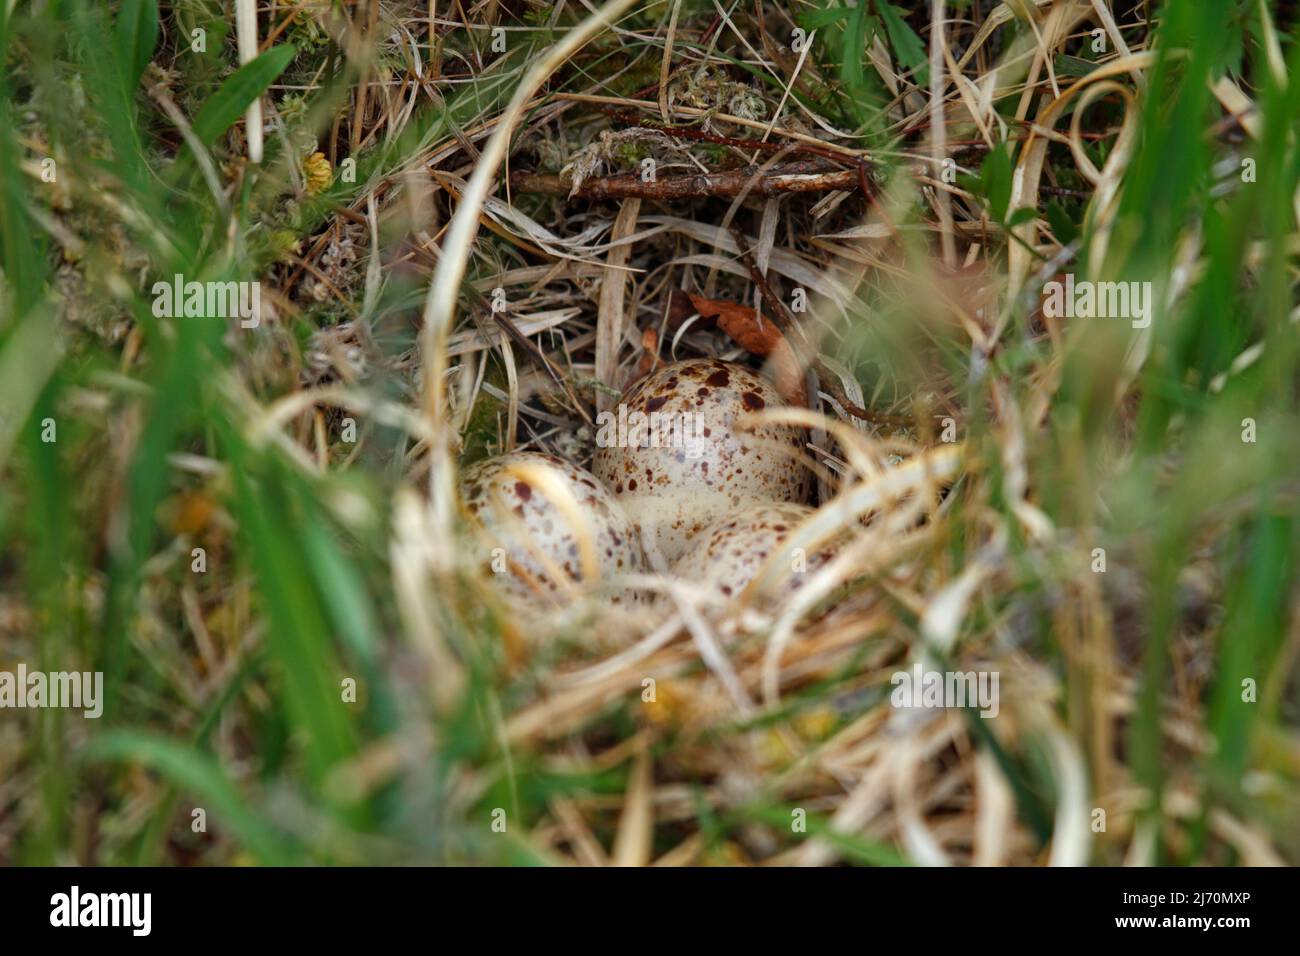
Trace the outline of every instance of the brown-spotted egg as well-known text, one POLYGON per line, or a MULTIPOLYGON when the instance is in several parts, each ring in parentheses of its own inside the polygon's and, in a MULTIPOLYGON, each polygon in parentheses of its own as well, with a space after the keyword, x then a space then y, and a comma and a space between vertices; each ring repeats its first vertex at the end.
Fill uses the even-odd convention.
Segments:
POLYGON ((615 410, 598 419, 597 447, 592 471, 616 497, 631 520, 670 563, 680 557, 700 531, 721 516, 760 502, 808 502, 813 486, 811 471, 796 457, 806 443, 804 428, 780 424, 761 424, 743 432, 735 427, 742 417, 783 403, 773 386, 744 366, 715 359, 692 359, 665 366, 633 387, 615 410))
POLYGON ((686 554, 677 563, 674 570, 677 577, 712 590, 722 600, 738 597, 765 568, 771 567, 773 574, 767 594, 774 597, 787 595, 800 586, 806 577, 833 558, 834 546, 818 547, 807 551, 786 545, 791 532, 813 514, 813 508, 793 503, 768 503, 754 506, 723 518, 701 531, 686 554))
MULTIPOLYGON (((509 596, 530 601, 551 599, 563 601, 594 578, 644 571, 643 556, 633 524, 607 490, 588 472, 559 457, 539 452, 513 452, 477 463, 464 471, 461 480, 462 507, 477 531, 483 561, 509 596), (584 555, 584 540, 592 549, 584 555)), ((614 604, 635 598, 631 591, 612 594, 614 604)))

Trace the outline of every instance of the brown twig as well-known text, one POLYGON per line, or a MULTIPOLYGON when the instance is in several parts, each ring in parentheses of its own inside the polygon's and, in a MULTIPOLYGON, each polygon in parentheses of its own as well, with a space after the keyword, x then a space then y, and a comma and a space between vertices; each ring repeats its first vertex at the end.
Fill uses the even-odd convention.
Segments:
MULTIPOLYGON (((749 194, 759 196, 773 196, 791 193, 852 190, 860 186, 858 169, 827 171, 819 163, 800 162, 777 167, 762 173, 757 166, 721 172, 659 178, 648 182, 633 174, 621 174, 585 179, 571 198, 593 201, 632 198, 667 201, 716 197, 733 198, 748 186, 749 194)), ((521 171, 512 173, 510 180, 511 189, 520 192, 568 196, 571 189, 559 176, 521 171)))

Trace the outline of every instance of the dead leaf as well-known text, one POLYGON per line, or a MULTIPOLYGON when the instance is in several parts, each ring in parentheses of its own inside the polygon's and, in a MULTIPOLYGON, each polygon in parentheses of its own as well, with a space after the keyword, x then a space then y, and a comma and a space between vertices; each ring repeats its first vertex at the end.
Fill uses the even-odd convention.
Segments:
POLYGON ((642 333, 642 346, 643 350, 634 377, 634 382, 639 380, 652 373, 660 364, 658 353, 658 337, 653 327, 647 327, 642 333))
POLYGON ((692 303, 703 318, 716 318, 718 327, 740 346, 753 354, 770 359, 772 364, 775 387, 789 405, 807 407, 807 395, 804 382, 804 370, 794 350, 773 321, 764 318, 751 307, 724 300, 714 300, 688 293, 692 303))
MULTIPOLYGON (((666 325, 667 331, 674 333, 678 332, 684 323, 698 312, 691 303, 692 296, 679 289, 672 289, 669 293, 669 300, 666 317, 666 325)), ((716 328, 716 320, 712 318, 702 318, 692 326, 692 331, 710 331, 716 328)))

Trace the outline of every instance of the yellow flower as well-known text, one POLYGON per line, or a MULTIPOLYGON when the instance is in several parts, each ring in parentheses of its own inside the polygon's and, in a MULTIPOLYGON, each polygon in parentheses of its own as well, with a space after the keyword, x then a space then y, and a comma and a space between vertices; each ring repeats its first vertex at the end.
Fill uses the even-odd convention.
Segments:
POLYGON ((331 185, 333 178, 332 169, 328 160, 322 152, 318 151, 313 153, 304 160, 303 171, 308 195, 314 196, 323 192, 331 185))
POLYGON ((645 713, 652 723, 660 727, 678 726, 683 722, 689 703, 672 681, 661 680, 656 683, 654 700, 647 701, 642 698, 645 707, 645 713))
POLYGON ((796 715, 791 722, 797 734, 806 741, 821 741, 830 735, 837 726, 838 718, 835 711, 827 706, 820 706, 796 715))

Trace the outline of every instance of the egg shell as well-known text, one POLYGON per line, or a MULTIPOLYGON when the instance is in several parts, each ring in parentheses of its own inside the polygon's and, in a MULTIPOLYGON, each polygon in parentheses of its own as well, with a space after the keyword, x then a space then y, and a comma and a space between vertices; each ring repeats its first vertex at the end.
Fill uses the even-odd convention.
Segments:
POLYGON ((721 516, 759 502, 807 502, 813 492, 812 472, 795 456, 806 446, 806 429, 782 424, 763 424, 741 432, 735 426, 742 417, 784 403, 771 384, 744 366, 715 359, 692 359, 668 365, 643 379, 599 425, 593 472, 614 494, 634 523, 670 563, 684 554, 692 537, 721 516), (636 433, 634 425, 652 423, 656 414, 663 425, 636 433), (679 425, 678 437, 663 434, 673 422, 679 425), (661 439, 654 448, 651 435, 661 439))
MULTIPOLYGON (((531 602, 567 599, 569 591, 552 571, 557 571, 576 585, 584 581, 579 535, 565 514, 546 493, 510 471, 512 465, 540 466, 559 479, 573 496, 581 514, 589 523, 601 577, 642 571, 646 568, 634 526, 604 486, 590 473, 557 456, 538 452, 514 452, 474 464, 463 472, 461 480, 462 508, 479 533, 484 565, 510 597, 531 602), (541 552, 556 568, 548 568, 533 551, 541 552), (500 547, 507 561, 494 560, 494 551, 500 547)), ((637 595, 629 590, 611 596, 613 603, 635 603, 637 595)))
POLYGON ((713 590, 722 600, 738 597, 771 560, 783 583, 772 585, 767 596, 775 600, 798 589, 808 575, 829 561, 835 554, 834 546, 821 547, 808 554, 781 553, 791 532, 813 514, 813 508, 793 503, 773 503, 754 506, 723 518, 703 530, 673 569, 679 578, 713 590))

